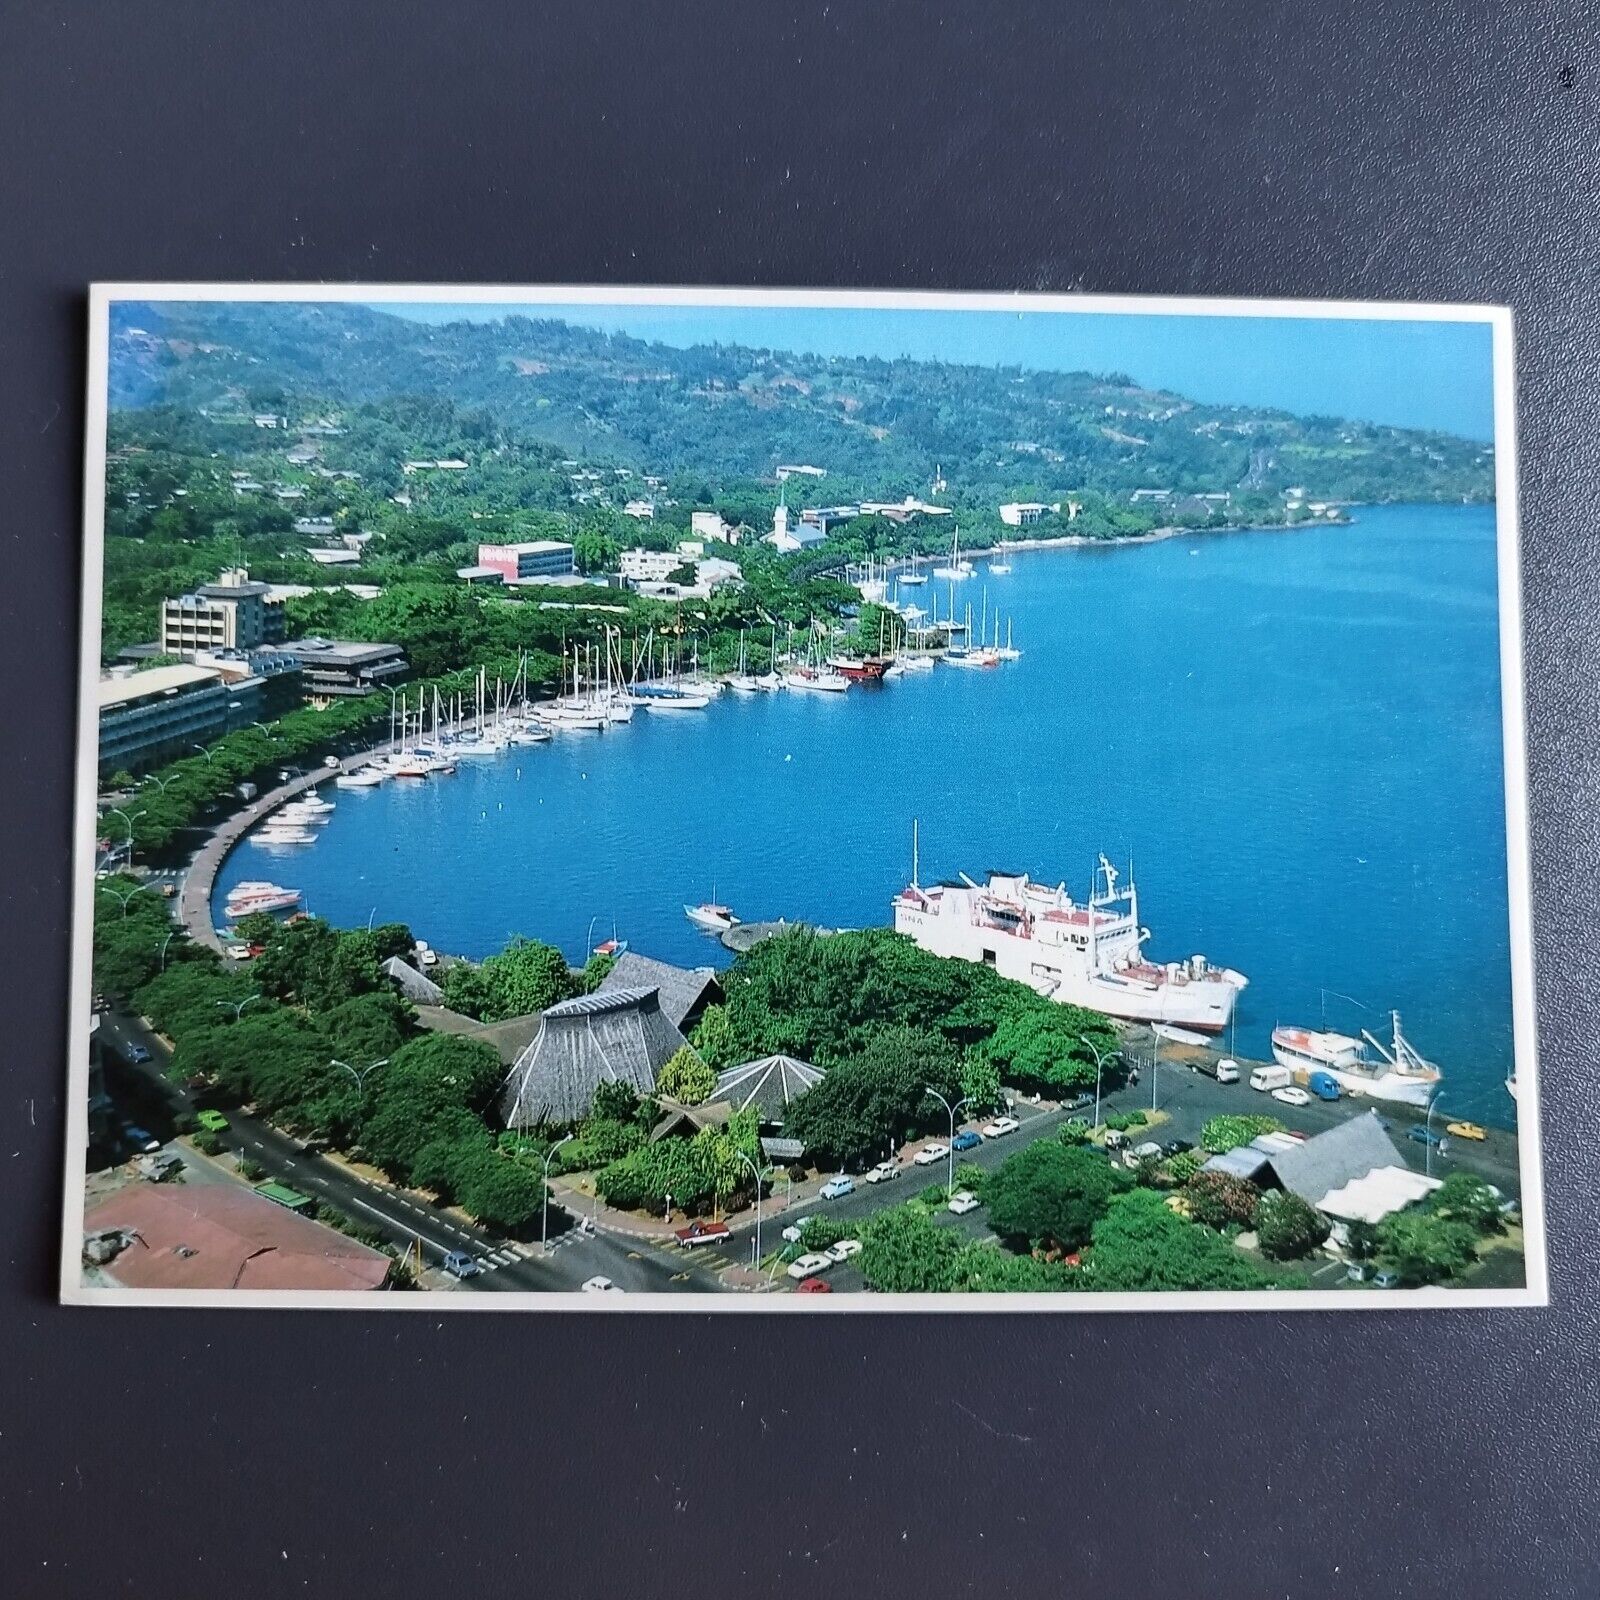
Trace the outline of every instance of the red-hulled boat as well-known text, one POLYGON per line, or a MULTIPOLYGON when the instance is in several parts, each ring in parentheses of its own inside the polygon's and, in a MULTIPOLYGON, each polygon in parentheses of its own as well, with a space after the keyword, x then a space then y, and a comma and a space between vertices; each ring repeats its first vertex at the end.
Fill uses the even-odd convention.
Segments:
POLYGON ((842 676, 857 682, 877 682, 883 680, 892 658, 879 655, 861 657, 843 656, 830 657, 827 664, 830 669, 842 676))

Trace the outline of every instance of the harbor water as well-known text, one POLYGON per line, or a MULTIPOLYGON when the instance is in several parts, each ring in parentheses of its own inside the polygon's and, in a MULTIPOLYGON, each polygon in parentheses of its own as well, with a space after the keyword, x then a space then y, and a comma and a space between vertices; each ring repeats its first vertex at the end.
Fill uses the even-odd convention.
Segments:
MULTIPOLYGON (((1163 961, 1199 952, 1250 977, 1236 1018, 1236 1049, 1263 1058, 1277 1022, 1387 1034, 1387 1010, 1398 1009, 1411 1042, 1443 1067, 1449 1112, 1509 1124, 1515 1109, 1502 1087, 1512 1056, 1494 514, 1491 507, 1363 507, 1349 526, 1184 536, 1146 544, 1012 552, 1009 575, 991 577, 981 556, 954 599, 1009 622, 1023 658, 988 670, 940 669, 839 695, 722 696, 704 713, 637 714, 630 725, 461 763, 453 776, 329 794, 338 808, 313 847, 239 847, 222 869, 217 902, 237 880, 265 877, 303 889, 307 908, 344 926, 399 919, 439 949, 481 958, 518 933, 558 943, 573 960, 613 933, 644 953, 682 964, 725 963, 729 955, 685 920, 683 905, 717 897, 747 919, 791 918, 839 928, 888 923, 890 898, 911 875, 912 818, 919 819, 923 880, 1010 869, 1086 892, 1099 851, 1136 873, 1150 956, 1163 961)), ((933 580, 902 597, 947 612, 951 586, 933 580)))

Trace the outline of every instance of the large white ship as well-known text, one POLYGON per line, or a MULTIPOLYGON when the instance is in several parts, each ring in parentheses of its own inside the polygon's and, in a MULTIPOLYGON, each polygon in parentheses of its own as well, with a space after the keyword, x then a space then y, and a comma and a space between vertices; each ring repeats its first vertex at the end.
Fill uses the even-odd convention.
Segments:
POLYGON ((1369 1033, 1361 1039, 1333 1032, 1291 1027, 1275 1027, 1272 1036, 1273 1055, 1279 1066, 1328 1072, 1346 1092, 1413 1106, 1426 1106, 1442 1078, 1441 1069, 1421 1056, 1402 1035, 1398 1011, 1392 1017, 1392 1045, 1387 1049, 1369 1033))
POLYGON ((1077 903, 1062 884, 1052 887, 1031 882, 1027 875, 991 874, 983 886, 962 874, 961 881, 924 887, 914 880, 894 901, 894 927, 933 954, 983 963, 1053 999, 1116 1017, 1218 1034, 1228 1026, 1238 994, 1248 980, 1235 970, 1214 968, 1201 956, 1162 965, 1146 960, 1142 948, 1149 935, 1139 924, 1137 890, 1131 878, 1119 888, 1119 874, 1103 855, 1086 902, 1077 903))

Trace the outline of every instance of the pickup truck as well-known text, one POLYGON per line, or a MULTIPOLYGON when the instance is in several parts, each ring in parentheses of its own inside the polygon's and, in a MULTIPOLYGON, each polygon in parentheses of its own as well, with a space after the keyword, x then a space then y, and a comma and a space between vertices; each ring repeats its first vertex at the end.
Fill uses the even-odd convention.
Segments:
POLYGON ((676 1230, 674 1235, 680 1247, 690 1249, 724 1240, 730 1236, 730 1230, 726 1223, 697 1221, 684 1228, 676 1230))

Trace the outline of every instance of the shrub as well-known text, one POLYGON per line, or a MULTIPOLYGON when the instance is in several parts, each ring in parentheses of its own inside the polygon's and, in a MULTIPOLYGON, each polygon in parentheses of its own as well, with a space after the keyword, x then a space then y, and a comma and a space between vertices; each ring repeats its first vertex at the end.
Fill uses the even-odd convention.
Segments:
POLYGON ((1168 1159, 1164 1165, 1167 1173, 1174 1183, 1180 1186, 1189 1182, 1202 1168, 1207 1158, 1203 1152, 1196 1150, 1182 1151, 1168 1159))
POLYGON ((809 1252, 823 1251, 847 1237, 852 1236, 851 1231, 846 1225, 831 1217, 811 1217, 802 1226, 800 1244, 803 1250, 809 1252))
POLYGON ((1255 1114, 1228 1114, 1210 1118, 1202 1128, 1200 1143, 1203 1149, 1212 1153, 1221 1153, 1250 1143, 1262 1134, 1281 1130, 1282 1124, 1274 1117, 1255 1114))
POLYGON ((981 1197, 989 1175, 988 1170, 970 1162, 962 1162, 956 1166, 954 1175, 956 1190, 965 1190, 977 1196, 981 1197))
POLYGON ((1125 1132, 1142 1127, 1148 1122, 1148 1116, 1146 1112, 1137 1109, 1129 1112, 1113 1114, 1104 1118, 1104 1126, 1115 1131, 1125 1132))
POLYGON ((1071 1146, 1084 1145, 1090 1141, 1091 1131, 1089 1124, 1080 1118, 1071 1118, 1060 1127, 1057 1137, 1061 1143, 1071 1146))
POLYGON ((944 1185, 940 1184, 926 1186, 919 1194, 916 1199, 926 1206, 936 1208, 942 1206, 947 1202, 948 1194, 944 1185))
POLYGON ((1379 1259, 1394 1270, 1403 1286, 1421 1286, 1443 1281, 1459 1274, 1475 1259, 1476 1231, 1470 1223, 1445 1218, 1431 1212, 1409 1208, 1385 1218, 1378 1226, 1379 1259))
POLYGON ((205 1155, 215 1157, 224 1149, 223 1141, 219 1134, 207 1129, 199 1129, 192 1135, 192 1143, 199 1152, 205 1155))
POLYGON ((662 1095, 675 1099, 686 1105, 699 1105, 712 1093, 716 1085, 716 1072, 688 1045, 680 1049, 665 1064, 658 1075, 656 1087, 662 1095))
POLYGON ((1232 1225, 1247 1227, 1253 1222, 1261 1192, 1256 1185, 1225 1173, 1200 1171, 1186 1184, 1184 1193, 1195 1221, 1220 1231, 1232 1225))
POLYGON ((1282 1261, 1298 1259, 1310 1254, 1326 1241, 1330 1232, 1330 1225, 1324 1217, 1298 1196, 1286 1191, 1276 1191, 1263 1194, 1256 1206, 1254 1224, 1261 1252, 1271 1259, 1282 1261))

